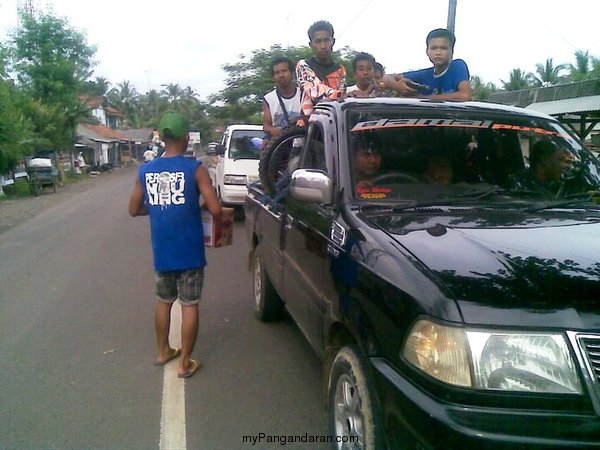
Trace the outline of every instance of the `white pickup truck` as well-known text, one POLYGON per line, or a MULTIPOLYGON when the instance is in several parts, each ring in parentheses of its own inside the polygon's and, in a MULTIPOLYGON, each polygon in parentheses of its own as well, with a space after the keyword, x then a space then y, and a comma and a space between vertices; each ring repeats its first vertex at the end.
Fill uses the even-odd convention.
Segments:
POLYGON ((258 170, 260 149, 264 133, 261 125, 234 124, 227 127, 223 136, 221 143, 217 148, 217 158, 216 165, 209 166, 209 172, 214 186, 223 205, 242 207, 247 193, 247 185, 258 180, 258 170))

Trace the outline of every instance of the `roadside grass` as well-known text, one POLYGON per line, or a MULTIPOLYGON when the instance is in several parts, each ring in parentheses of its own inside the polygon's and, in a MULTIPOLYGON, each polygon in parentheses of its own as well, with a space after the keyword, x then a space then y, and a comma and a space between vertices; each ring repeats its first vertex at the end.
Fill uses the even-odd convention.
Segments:
MULTIPOLYGON (((10 201, 33 196, 29 189, 29 181, 25 178, 18 178, 14 184, 5 186, 3 188, 5 195, 0 197, 0 202, 5 201, 10 201)), ((65 172, 64 184, 72 184, 77 183, 85 179, 89 178, 89 174, 77 174, 73 171, 70 170, 65 172)), ((59 185, 56 189, 60 189, 59 185)), ((47 187, 44 189, 52 189, 47 187)))
POLYGON ((3 188, 5 195, 0 197, 0 201, 5 201, 14 200, 19 198, 32 196, 29 189, 29 184, 27 179, 21 178, 16 180, 14 184, 5 186, 3 188))

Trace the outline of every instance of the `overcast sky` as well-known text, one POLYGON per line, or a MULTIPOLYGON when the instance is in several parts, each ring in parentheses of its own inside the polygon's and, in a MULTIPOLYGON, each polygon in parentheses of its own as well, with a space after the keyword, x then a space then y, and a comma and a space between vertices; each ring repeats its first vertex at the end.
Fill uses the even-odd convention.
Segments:
MULTIPOLYGON (((308 44, 307 29, 314 21, 325 19, 334 24, 337 49, 349 45, 353 50, 371 52, 391 73, 430 66, 425 53, 425 36, 430 29, 447 26, 448 0, 365 0, 327 1, 322 7, 309 3, 263 0, 232 0, 210 1, 178 0, 159 1, 149 0, 32 0, 36 8, 45 10, 51 4, 55 15, 66 17, 73 28, 86 32, 88 43, 97 46, 95 76, 105 77, 114 85, 127 79, 140 92, 161 88, 161 84, 177 83, 183 88, 190 85, 202 99, 224 88, 222 64, 238 62, 240 55, 275 44, 298 46, 308 44)), ((457 0, 455 57, 466 60, 472 74, 499 85, 501 79, 507 80, 513 67, 533 72, 536 64, 551 56, 555 63, 573 63, 575 50, 589 51, 592 56, 600 57, 600 0, 457 0)), ((9 30, 17 25, 17 0, 0 0, 0 41, 6 42, 9 30)))

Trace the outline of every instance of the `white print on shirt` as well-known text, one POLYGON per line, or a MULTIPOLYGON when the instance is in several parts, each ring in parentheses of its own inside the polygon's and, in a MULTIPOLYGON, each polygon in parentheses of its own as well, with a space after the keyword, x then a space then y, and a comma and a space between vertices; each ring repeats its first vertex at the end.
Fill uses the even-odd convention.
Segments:
POLYGON ((172 173, 167 171, 159 173, 146 173, 145 178, 149 204, 153 206, 158 206, 165 207, 171 205, 181 205, 185 203, 184 189, 185 185, 185 179, 184 172, 178 172, 172 173))

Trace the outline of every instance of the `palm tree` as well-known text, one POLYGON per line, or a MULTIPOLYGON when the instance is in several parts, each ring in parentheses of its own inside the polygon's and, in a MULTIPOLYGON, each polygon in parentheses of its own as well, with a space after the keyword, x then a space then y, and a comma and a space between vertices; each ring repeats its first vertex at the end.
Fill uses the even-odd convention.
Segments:
POLYGON ((471 77, 470 83, 472 87, 473 93, 473 98, 476 100, 487 100, 492 92, 496 92, 497 88, 495 84, 491 82, 484 83, 482 79, 478 76, 475 75, 471 77))
POLYGON ((509 91, 513 91, 525 89, 530 88, 533 84, 531 80, 530 74, 526 74, 520 68, 516 68, 511 71, 509 80, 508 82, 501 80, 504 90, 509 91))
POLYGON ((554 85, 559 84, 562 79, 561 72, 567 69, 567 64, 561 64, 554 66, 553 62, 553 58, 547 58, 545 64, 540 63, 536 64, 536 72, 538 76, 534 74, 530 74, 531 78, 536 85, 540 86, 545 87, 554 85))
POLYGON ((167 100, 171 103, 179 102, 183 96, 183 92, 179 85, 180 84, 175 84, 169 83, 171 84, 163 85, 166 88, 161 91, 161 94, 167 97, 167 100))
POLYGON ((590 56, 588 51, 577 50, 574 55, 575 55, 575 65, 569 64, 569 72, 570 70, 569 78, 573 81, 580 81, 590 78, 590 56))
POLYGON ((592 57, 591 60, 592 69, 590 75, 591 78, 600 78, 600 58, 592 57))
POLYGON ((110 90, 107 95, 110 103, 117 108, 124 114, 126 119, 131 123, 136 122, 135 117, 136 103, 139 95, 134 86, 130 84, 130 82, 125 80, 124 82, 118 83, 116 87, 110 90))

